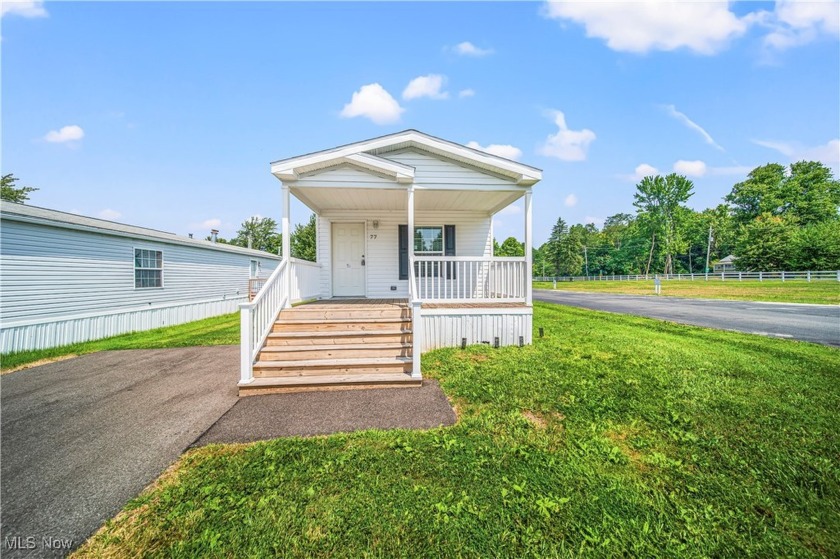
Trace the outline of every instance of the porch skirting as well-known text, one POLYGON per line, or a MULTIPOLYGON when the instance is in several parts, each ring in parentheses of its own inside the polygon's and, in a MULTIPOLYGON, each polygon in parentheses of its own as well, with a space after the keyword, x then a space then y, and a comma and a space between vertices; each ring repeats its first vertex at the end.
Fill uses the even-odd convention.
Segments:
POLYGON ((525 344, 530 344, 532 340, 532 308, 522 305, 508 307, 476 308, 461 307, 455 308, 439 307, 423 305, 422 312, 423 333, 422 344, 422 352, 445 347, 457 347, 461 345, 462 339, 466 338, 467 345, 486 343, 492 346, 498 336, 500 346, 519 345, 521 335, 525 344))

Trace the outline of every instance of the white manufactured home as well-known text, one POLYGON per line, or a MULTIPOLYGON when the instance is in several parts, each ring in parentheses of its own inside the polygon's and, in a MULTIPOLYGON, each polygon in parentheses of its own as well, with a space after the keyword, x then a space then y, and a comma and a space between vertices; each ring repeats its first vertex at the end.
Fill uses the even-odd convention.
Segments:
POLYGON ((542 177, 539 169, 414 131, 407 131, 274 162, 270 171, 281 181, 284 254, 288 254, 290 196, 294 196, 317 215, 317 262, 315 267, 284 260, 252 302, 242 305, 242 348, 240 393, 381 385, 415 385, 421 382, 420 358, 422 351, 465 344, 518 345, 531 343, 532 319, 531 292, 531 189, 542 177), (524 197, 525 257, 493 257, 493 215, 524 197), (291 301, 314 297, 318 302, 291 308, 291 301), (296 285, 308 285, 309 291, 303 294, 296 285), (303 283, 292 282, 305 275, 303 283))
POLYGON ((249 278, 270 276, 280 261, 279 256, 259 251, 190 238, 169 233, 25 205, 2 202, 0 208, 0 353, 52 347, 181 323, 237 311, 240 303, 248 301, 249 278))

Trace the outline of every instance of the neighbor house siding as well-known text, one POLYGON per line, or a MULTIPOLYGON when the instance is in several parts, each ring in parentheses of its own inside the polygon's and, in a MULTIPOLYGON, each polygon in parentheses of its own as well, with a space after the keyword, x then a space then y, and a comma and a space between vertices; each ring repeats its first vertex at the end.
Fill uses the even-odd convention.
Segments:
MULTIPOLYGON (((408 281, 399 279, 398 258, 398 226, 408 222, 406 212, 378 213, 374 211, 332 211, 319 216, 318 235, 318 262, 322 265, 321 286, 321 297, 331 297, 332 274, 331 259, 331 223, 337 221, 366 222, 366 271, 367 297, 374 298, 408 297, 408 281), (378 221, 378 229, 373 229, 373 221, 378 221), (397 286, 393 292, 390 286, 397 286)), ((415 225, 456 225, 456 256, 492 256, 492 244, 491 218, 485 214, 474 212, 417 212, 415 218, 415 225)))
POLYGON ((278 258, 228 252, 200 246, 194 247, 160 241, 64 228, 60 226, 4 219, 0 235, 0 291, 2 295, 0 351, 5 352, 49 347, 115 335, 126 332, 170 325, 235 311, 239 302, 247 301, 250 260, 258 260, 263 276, 269 275, 279 262, 278 258), (134 248, 162 251, 163 260, 163 288, 134 288, 134 248))

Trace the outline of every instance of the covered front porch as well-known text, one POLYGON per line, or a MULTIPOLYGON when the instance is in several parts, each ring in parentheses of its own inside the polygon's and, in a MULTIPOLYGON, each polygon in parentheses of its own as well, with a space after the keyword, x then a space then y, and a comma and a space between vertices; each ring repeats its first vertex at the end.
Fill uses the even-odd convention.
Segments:
MULTIPOLYGON (((263 350, 272 331, 284 329, 283 320, 297 320, 282 311, 298 301, 316 298, 319 302, 295 308, 310 310, 313 329, 354 330, 376 329, 376 305, 391 305, 400 308, 400 331, 391 331, 412 348, 409 354, 395 355, 402 372, 415 380, 421 379, 421 353, 430 349, 467 344, 520 345, 531 342, 531 185, 539 179, 539 170, 412 131, 273 163, 272 172, 282 183, 282 215, 283 255, 290 254, 290 202, 293 195, 316 214, 317 262, 307 263, 286 257, 252 302, 243 306, 242 375, 240 387, 254 383, 254 369, 267 353, 263 350), (518 200, 523 200, 524 257, 495 257, 493 253, 493 215, 518 200), (342 322, 323 322, 339 311, 348 312, 355 308, 359 312, 342 322)), ((358 364, 338 362, 336 368, 358 364)))

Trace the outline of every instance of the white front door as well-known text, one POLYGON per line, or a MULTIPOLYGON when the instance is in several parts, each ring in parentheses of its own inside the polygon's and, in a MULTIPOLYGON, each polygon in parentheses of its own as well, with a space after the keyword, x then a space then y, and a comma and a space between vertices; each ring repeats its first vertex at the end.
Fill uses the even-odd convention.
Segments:
POLYGON ((332 223, 333 272, 333 296, 365 296, 365 270, 364 266, 365 228, 364 223, 332 223))

